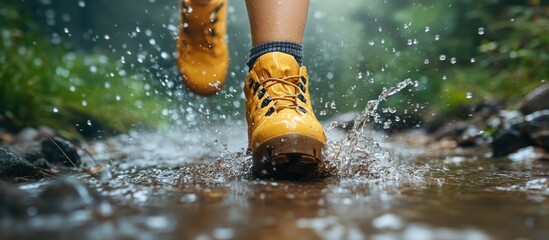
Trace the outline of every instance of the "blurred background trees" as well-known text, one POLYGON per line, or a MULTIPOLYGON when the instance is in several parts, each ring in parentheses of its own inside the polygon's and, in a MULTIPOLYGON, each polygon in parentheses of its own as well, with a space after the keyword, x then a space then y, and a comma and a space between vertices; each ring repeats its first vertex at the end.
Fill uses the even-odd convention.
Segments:
MULTIPOLYGON (((169 124, 190 127, 217 121, 234 120, 243 124, 244 97, 241 92, 241 83, 247 71, 244 66, 250 45, 249 29, 243 1, 230 1, 228 39, 231 50, 231 66, 227 84, 220 94, 211 98, 198 97, 186 91, 181 84, 175 65, 174 43, 177 31, 178 0, 72 0, 51 0, 29 1, 16 0, 0 2, 0 113, 3 125, 16 129, 26 126, 46 125, 59 130, 75 133, 103 131, 122 132, 135 127, 155 128, 169 124)), ((549 45, 549 7, 539 0, 517 1, 476 0, 446 1, 427 0, 415 1, 348 0, 343 2, 312 0, 305 40, 305 62, 313 81, 313 99, 317 115, 322 119, 327 119, 339 113, 362 110, 368 100, 375 99, 381 91, 405 79, 417 80, 417 87, 413 86, 392 97, 384 105, 387 119, 402 119, 410 127, 420 126, 433 112, 446 117, 459 117, 468 108, 482 101, 504 101, 512 108, 525 93, 549 79, 549 45)))

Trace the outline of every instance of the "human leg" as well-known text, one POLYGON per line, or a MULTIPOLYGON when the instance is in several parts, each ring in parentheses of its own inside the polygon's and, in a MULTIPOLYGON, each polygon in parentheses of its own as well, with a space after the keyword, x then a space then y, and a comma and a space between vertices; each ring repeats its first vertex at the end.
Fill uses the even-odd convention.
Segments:
POLYGON ((309 4, 309 0, 246 0, 252 35, 252 45, 256 46, 263 43, 278 41, 287 41, 297 43, 302 43, 303 36, 305 28, 309 4))

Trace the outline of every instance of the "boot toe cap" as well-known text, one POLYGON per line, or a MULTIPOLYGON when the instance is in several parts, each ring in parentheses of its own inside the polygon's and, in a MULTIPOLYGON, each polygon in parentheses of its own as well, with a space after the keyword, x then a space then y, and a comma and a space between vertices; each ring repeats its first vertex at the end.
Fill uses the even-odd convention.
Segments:
POLYGON ((288 134, 297 134, 307 136, 316 139, 323 143, 326 143, 326 137, 323 128, 316 118, 306 115, 278 113, 278 115, 266 118, 259 124, 253 133, 251 147, 254 148, 258 146, 262 143, 272 138, 288 134))

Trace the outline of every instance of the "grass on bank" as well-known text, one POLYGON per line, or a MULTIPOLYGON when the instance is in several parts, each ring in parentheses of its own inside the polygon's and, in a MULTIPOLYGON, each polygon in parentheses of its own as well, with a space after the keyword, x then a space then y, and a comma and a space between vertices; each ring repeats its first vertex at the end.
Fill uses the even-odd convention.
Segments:
POLYGON ((15 130, 25 127, 47 126, 67 137, 96 136, 105 133, 124 132, 137 127, 158 127, 165 124, 167 120, 161 116, 162 110, 169 106, 166 97, 157 96, 145 76, 124 70, 123 62, 108 54, 79 52, 72 50, 67 42, 57 35, 48 36, 40 30, 37 24, 33 22, 31 14, 23 10, 19 3, 0 3, 0 75, 0 113, 15 130))

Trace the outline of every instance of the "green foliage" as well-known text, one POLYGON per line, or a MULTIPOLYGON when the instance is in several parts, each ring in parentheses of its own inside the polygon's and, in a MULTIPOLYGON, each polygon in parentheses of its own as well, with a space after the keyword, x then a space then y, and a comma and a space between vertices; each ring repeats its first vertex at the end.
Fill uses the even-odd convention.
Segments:
POLYGON ((481 41, 479 48, 482 62, 468 69, 470 72, 485 71, 490 75, 490 81, 477 77, 470 80, 460 77, 460 81, 472 83, 481 83, 481 89, 487 91, 487 95, 499 98, 511 98, 522 95, 549 78, 549 71, 546 67, 549 63, 549 31, 547 27, 549 23, 549 8, 538 6, 512 6, 506 6, 500 18, 488 25, 487 37, 481 41))
POLYGON ((98 53, 89 53, 69 51, 63 47, 65 42, 61 39, 46 38, 22 7, 12 3, 0 3, 0 75, 0 115, 4 115, 18 128, 29 126, 48 126, 68 137, 77 137, 81 134, 96 136, 97 132, 123 132, 135 127, 155 127, 165 124, 166 120, 160 114, 168 105, 166 100, 155 96, 154 91, 141 75, 126 72, 123 67, 121 61, 114 61, 111 56, 98 53))
POLYGON ((418 115, 425 114, 417 106, 427 106, 438 109, 449 114, 453 114, 464 106, 487 100, 507 100, 511 105, 518 102, 524 94, 548 79, 549 71, 546 67, 549 63, 549 8, 541 5, 538 1, 523 1, 467 0, 450 2, 446 1, 427 0, 423 1, 368 1, 357 7, 353 16, 354 21, 362 25, 363 38, 358 42, 355 53, 342 56, 338 59, 339 66, 335 69, 349 69, 348 66, 356 66, 353 71, 338 71, 335 77, 341 81, 335 90, 337 96, 345 96, 351 88, 362 94, 353 96, 346 101, 356 101, 356 98, 371 99, 375 98, 382 88, 393 86, 398 82, 408 78, 419 82, 418 87, 404 94, 398 94, 390 99, 390 104, 407 113, 414 112, 418 115), (361 59, 361 63, 356 65, 356 59, 361 59), (364 77, 357 79, 357 73, 364 77))

